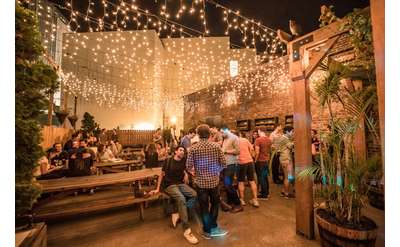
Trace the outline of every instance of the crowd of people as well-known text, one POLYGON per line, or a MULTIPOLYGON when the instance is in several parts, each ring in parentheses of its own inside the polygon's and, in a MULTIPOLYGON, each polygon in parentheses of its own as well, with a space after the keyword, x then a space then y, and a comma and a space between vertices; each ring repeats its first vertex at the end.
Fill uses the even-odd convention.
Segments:
MULTIPOLYGON (((184 230, 183 236, 191 243, 195 245, 199 241, 190 228, 188 210, 195 215, 199 215, 203 226, 202 237, 206 239, 223 236, 227 234, 226 230, 220 228, 217 221, 219 209, 233 213, 240 213, 247 204, 257 208, 261 206, 259 200, 268 200, 270 196, 269 175, 274 183, 283 184, 280 196, 289 199, 295 197, 293 186, 295 178, 294 171, 294 158, 293 127, 287 126, 283 128, 279 126, 269 134, 265 128, 261 127, 249 133, 232 130, 225 126, 219 128, 201 124, 196 129, 192 128, 186 134, 177 138, 171 129, 171 134, 169 138, 158 128, 153 137, 153 142, 143 148, 143 160, 146 168, 162 167, 162 175, 158 179, 156 188, 149 193, 153 195, 162 191, 174 199, 178 211, 172 214, 171 218, 174 227, 180 219, 184 230), (251 198, 246 201, 245 190, 246 182, 249 186, 251 191, 251 198)), ((94 162, 110 161, 118 157, 123 147, 119 143, 115 134, 108 137, 103 129, 99 136, 83 136, 82 132, 78 131, 62 146, 60 142, 55 144, 40 161, 37 179, 48 179, 66 176, 86 176, 94 173, 94 162), (60 169, 67 163, 68 169, 60 169)), ((312 131, 312 154, 315 156, 319 148, 319 143, 316 132, 312 131)))
MULTIPOLYGON (((276 175, 282 177, 283 183, 280 195, 285 198, 290 199, 295 197, 294 190, 294 158, 293 154, 294 148, 293 137, 294 131, 293 127, 287 126, 283 128, 279 126, 271 133, 267 132, 265 128, 261 127, 254 131, 250 132, 251 136, 243 132, 239 133, 225 126, 218 128, 202 124, 195 129, 191 129, 180 139, 179 144, 173 148, 173 155, 164 162, 162 168, 162 175, 159 179, 155 190, 149 193, 154 194, 163 191, 176 201, 178 212, 171 215, 172 224, 176 226, 177 220, 181 220, 184 232, 183 234, 189 243, 195 244, 199 241, 192 232, 188 220, 188 211, 195 213, 200 216, 203 228, 201 234, 202 238, 209 239, 226 235, 227 231, 218 226, 218 215, 219 209, 233 213, 241 212, 247 204, 257 208, 260 206, 260 200, 267 200, 270 196, 269 183, 270 167, 278 171, 276 175), (246 181, 251 189, 251 198, 246 201, 245 192, 246 181)), ((151 153, 157 153, 153 146, 151 153)), ((279 183, 278 178, 274 178, 274 182, 279 183)))
POLYGON ((39 165, 35 172, 35 175, 38 180, 45 179, 50 179, 63 177, 84 176, 94 174, 95 170, 94 165, 95 162, 102 162, 117 159, 122 150, 122 146, 118 141, 115 135, 111 135, 111 138, 106 135, 106 131, 104 128, 98 136, 87 136, 83 131, 78 131, 72 134, 71 138, 65 142, 64 146, 58 142, 53 144, 53 145, 39 161, 39 165))

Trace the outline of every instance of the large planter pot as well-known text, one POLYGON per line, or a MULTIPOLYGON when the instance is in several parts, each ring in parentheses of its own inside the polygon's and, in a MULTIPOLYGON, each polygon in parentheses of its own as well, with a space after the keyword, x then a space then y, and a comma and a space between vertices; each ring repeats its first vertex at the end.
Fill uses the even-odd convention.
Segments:
POLYGON ((79 118, 75 115, 71 115, 73 116, 68 116, 68 118, 70 122, 74 129, 75 129, 75 125, 78 119, 79 118))
POLYGON ((62 125, 64 122, 66 118, 69 114, 69 112, 65 111, 56 111, 55 114, 58 119, 60 124, 62 125))
POLYGON ((369 189, 368 198, 370 205, 371 205, 376 208, 383 210, 384 210, 384 192, 383 188, 376 187, 374 186, 370 186, 369 189))
POLYGON ((321 208, 316 210, 316 221, 317 223, 322 246, 329 247, 370 247, 375 246, 375 242, 377 237, 377 227, 375 223, 369 218, 363 217, 364 225, 365 229, 354 229, 348 228, 344 226, 339 225, 334 222, 334 218, 329 215, 326 210, 321 208))

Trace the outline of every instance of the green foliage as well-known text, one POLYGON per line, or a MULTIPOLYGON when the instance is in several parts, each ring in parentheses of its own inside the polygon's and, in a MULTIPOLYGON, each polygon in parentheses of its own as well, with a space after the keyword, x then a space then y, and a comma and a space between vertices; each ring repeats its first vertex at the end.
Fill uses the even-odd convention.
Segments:
POLYGON ((93 135, 97 127, 97 130, 99 126, 94 120, 94 116, 87 112, 85 112, 81 121, 82 125, 81 130, 87 135, 93 135))
MULTIPOLYGON (((358 66, 362 67, 371 72, 374 72, 374 53, 372 35, 372 28, 371 19, 370 15, 364 14, 361 10, 355 9, 355 11, 346 16, 346 22, 342 25, 341 30, 348 30, 350 35, 350 41, 354 47, 356 59, 353 64, 354 66, 358 66)), ((375 76, 371 75, 371 79, 375 76)))
POLYGON ((377 138, 375 122, 371 113, 376 105, 377 101, 376 90, 375 85, 368 80, 365 81, 364 86, 361 90, 355 90, 356 87, 351 79, 359 79, 362 74, 353 67, 342 64, 330 59, 327 63, 323 63, 321 68, 327 72, 324 77, 316 82, 315 90, 321 107, 329 110, 329 123, 331 128, 327 133, 319 129, 321 143, 319 161, 317 165, 307 168, 298 174, 298 179, 304 179, 310 177, 322 180, 324 185, 322 191, 322 195, 326 201, 326 209, 342 223, 353 224, 360 223, 361 211, 365 204, 368 188, 367 180, 372 177, 377 177, 380 172, 379 160, 375 157, 364 161, 358 155, 355 150, 355 134, 362 126, 361 122, 365 121, 367 127, 374 135, 377 138), (333 112, 333 104, 336 103, 347 114, 344 116, 339 116, 333 112), (343 79, 347 79, 347 83, 343 84, 343 79))
POLYGON ((42 110, 46 109, 48 103, 47 96, 57 88, 57 75, 53 68, 39 61, 44 49, 41 45, 41 40, 36 18, 34 13, 16 4, 16 32, 15 37, 16 51, 16 59, 15 72, 16 76, 15 87, 15 150, 16 148, 15 162, 16 176, 15 181, 16 185, 15 189, 16 205, 16 217, 18 218, 28 214, 32 206, 36 199, 40 194, 40 188, 33 176, 33 171, 37 165, 38 159, 43 155, 43 151, 40 145, 41 139, 40 126, 37 119, 42 110))

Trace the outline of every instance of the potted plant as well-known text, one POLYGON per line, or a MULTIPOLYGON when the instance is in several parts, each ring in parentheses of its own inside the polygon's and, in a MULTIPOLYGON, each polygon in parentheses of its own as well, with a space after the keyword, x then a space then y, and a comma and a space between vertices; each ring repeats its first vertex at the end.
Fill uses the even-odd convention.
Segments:
POLYGON ((316 82, 315 93, 319 101, 320 107, 327 109, 329 116, 329 131, 320 130, 321 146, 317 164, 300 172, 297 178, 302 179, 310 177, 318 179, 322 182, 321 196, 325 199, 324 205, 316 210, 316 221, 318 225, 322 246, 374 246, 377 234, 377 226, 372 220, 362 215, 362 209, 364 208, 369 190, 368 180, 379 172, 379 159, 375 157, 366 160, 357 153, 355 147, 355 135, 365 125, 377 139, 375 121, 370 114, 376 104, 376 89, 373 81, 368 80, 364 70, 360 71, 331 59, 327 62, 322 64, 321 68, 326 70, 326 75, 316 82), (356 90, 356 86, 351 79, 360 79, 361 76, 365 80, 362 89, 356 90), (346 114, 341 114, 337 111, 333 111, 334 105, 336 110, 340 109, 346 114))
POLYGON ((33 228, 31 209, 33 204, 40 195, 40 187, 37 183, 33 175, 38 160, 44 153, 40 145, 41 137, 40 125, 38 119, 42 111, 47 108, 48 104, 47 96, 54 92, 57 87, 57 75, 54 69, 50 66, 42 62, 41 57, 44 51, 42 45, 36 17, 34 13, 17 3, 16 8, 15 52, 16 56, 15 72, 16 76, 15 81, 15 201, 15 208, 16 230, 33 228))

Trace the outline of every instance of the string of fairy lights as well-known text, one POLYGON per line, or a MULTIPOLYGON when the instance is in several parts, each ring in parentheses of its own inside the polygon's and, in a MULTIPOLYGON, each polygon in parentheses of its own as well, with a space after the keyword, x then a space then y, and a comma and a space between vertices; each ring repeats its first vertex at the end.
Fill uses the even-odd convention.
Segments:
MULTIPOLYGON (((70 12, 66 22, 71 33, 64 35, 62 51, 63 60, 62 77, 64 88, 74 95, 78 95, 87 100, 95 100, 97 104, 111 108, 116 104, 134 110, 149 106, 153 107, 162 104, 168 105, 181 100, 183 95, 205 88, 216 96, 216 87, 221 87, 236 92, 237 97, 250 97, 257 91, 264 93, 267 84, 271 90, 284 90, 288 81, 281 79, 286 73, 287 66, 280 66, 280 55, 285 54, 285 48, 276 35, 276 31, 263 25, 258 21, 245 17, 237 10, 230 9, 212 0, 175 0, 179 7, 171 6, 171 1, 160 1, 159 14, 140 7, 135 1, 87 0, 86 12, 76 8, 73 0, 66 0, 61 4, 51 3, 58 8, 70 12), (206 9, 210 5, 221 10, 222 19, 225 24, 225 35, 229 36, 233 33, 240 32, 242 44, 231 44, 228 37, 224 39, 212 37, 206 9), (179 23, 186 16, 196 17, 202 25, 201 30, 179 23), (230 79, 228 62, 233 60, 240 63, 240 75, 230 79), (276 66, 263 66, 260 62, 273 59, 276 66), (256 56, 256 49, 263 42, 265 51, 256 56), (154 45, 153 35, 160 38, 159 44, 154 45), (94 12, 100 7, 104 10, 99 14, 94 12), (246 48, 244 49, 232 49, 229 46, 246 48), (273 88, 271 81, 279 82, 273 88), (87 32, 82 32, 83 26, 87 27, 87 32)), ((57 39, 57 24, 51 21, 45 21, 44 47, 57 39)), ((49 6, 43 8, 45 0, 22 1, 37 6, 37 14, 51 18, 49 6)))

